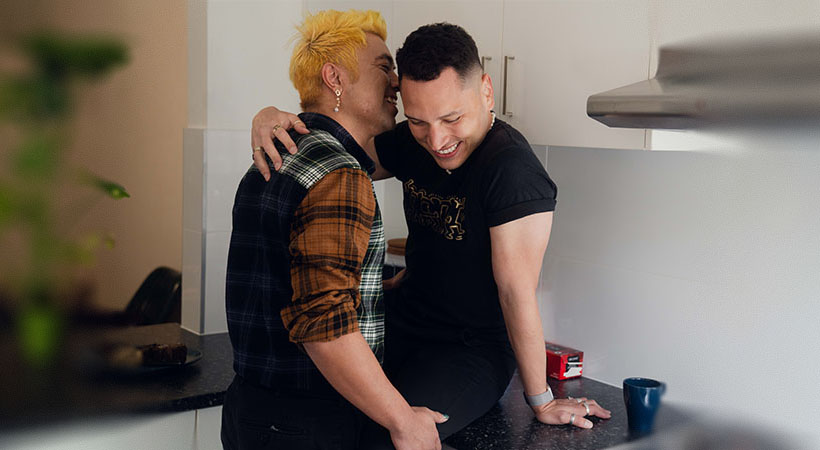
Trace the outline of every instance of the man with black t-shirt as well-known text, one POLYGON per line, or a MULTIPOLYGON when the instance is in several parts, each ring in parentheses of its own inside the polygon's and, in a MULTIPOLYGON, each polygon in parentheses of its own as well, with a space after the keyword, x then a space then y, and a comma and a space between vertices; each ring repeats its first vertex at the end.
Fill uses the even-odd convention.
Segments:
MULTIPOLYGON (((409 35, 397 55, 401 95, 407 120, 374 140, 381 167, 403 182, 405 215, 409 232, 406 250, 407 268, 393 290, 386 291, 385 373, 410 404, 422 404, 451 416, 449 421, 438 426, 442 440, 484 414, 502 395, 518 365, 527 400, 540 422, 592 428, 586 414, 609 418, 611 413, 589 399, 553 399, 546 381, 546 362, 536 290, 550 231, 557 190, 521 133, 495 117, 492 82, 482 70, 474 41, 462 28, 447 23, 423 26, 409 35)), ((253 146, 263 145, 272 159, 277 158, 271 139, 272 129, 279 132, 274 136, 290 148, 290 139, 281 127, 289 128, 299 118, 267 107, 254 118, 253 146)), ((361 449, 391 448, 385 430, 375 425, 365 432, 361 449)), ((254 156, 256 165, 264 172, 269 166, 262 156, 254 156)))

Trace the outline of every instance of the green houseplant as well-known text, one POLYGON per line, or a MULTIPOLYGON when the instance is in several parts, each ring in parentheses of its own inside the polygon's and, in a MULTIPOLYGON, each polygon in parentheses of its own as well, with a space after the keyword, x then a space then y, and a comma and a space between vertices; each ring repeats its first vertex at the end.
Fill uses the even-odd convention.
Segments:
POLYGON ((81 167, 71 167, 66 157, 68 138, 71 133, 71 114, 75 96, 82 84, 100 78, 128 61, 127 47, 116 38, 68 35, 52 32, 39 32, 14 39, 18 55, 23 63, 20 67, 0 73, 0 142, 3 148, 0 157, 0 244, 7 245, 12 242, 17 249, 14 264, 8 264, 0 278, 0 287, 12 301, 5 305, 12 315, 23 359, 33 367, 47 367, 54 361, 59 345, 65 317, 58 299, 66 294, 67 279, 78 265, 91 263, 96 247, 114 243, 101 234, 73 236, 62 221, 67 210, 75 217, 84 211, 82 205, 65 205, 58 195, 71 184, 82 184, 115 200, 130 196, 121 185, 98 176, 81 167))

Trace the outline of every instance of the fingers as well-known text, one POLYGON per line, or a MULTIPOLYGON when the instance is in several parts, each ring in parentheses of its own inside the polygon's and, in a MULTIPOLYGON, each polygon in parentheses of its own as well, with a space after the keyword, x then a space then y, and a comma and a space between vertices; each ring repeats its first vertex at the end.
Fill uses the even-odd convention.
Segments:
POLYGON ((588 429, 593 428, 593 422, 585 418, 589 407, 589 416, 594 416, 608 420, 611 416, 611 412, 602 407, 594 400, 585 398, 579 399, 567 398, 569 399, 556 399, 540 408, 536 409, 536 416, 542 423, 557 425, 571 425, 579 428, 588 429))
MULTIPOLYGON (((274 169, 278 171, 281 167, 282 161, 278 151, 274 145, 271 132, 271 127, 266 130, 261 131, 264 133, 261 137, 262 142, 262 146, 265 152, 274 164, 274 169)), ((260 165, 264 165, 267 169, 267 164, 263 157, 260 162, 255 156, 254 160, 257 168, 265 175, 260 165)), ((268 176, 265 180, 269 180, 268 176)))
POLYGON ((565 410, 560 413, 559 418, 559 423, 561 424, 572 425, 579 428, 587 429, 591 429, 593 426, 592 422, 584 418, 581 415, 565 410))
POLYGON ((449 420, 449 416, 446 414, 441 413, 436 411, 433 411, 428 409, 433 416, 435 423, 439 424, 447 422, 449 420))
POLYGON ((611 411, 608 410, 599 405, 595 400, 588 400, 588 404, 590 411, 590 415, 598 417, 607 419, 611 417, 611 411))
MULTIPOLYGON (((584 415, 589 415, 607 419, 611 417, 611 411, 608 410, 602 407, 593 399, 589 399, 585 397, 578 398, 568 397, 568 402, 576 402, 580 405, 583 410, 584 415), (583 406, 585 402, 589 409, 589 413, 587 414, 586 410, 583 406)), ((567 404, 562 402, 561 404, 567 404)))
MULTIPOLYGON (((290 154, 295 154, 297 151, 297 146, 288 134, 287 130, 292 124, 284 124, 281 126, 275 126, 272 130, 272 135, 275 139, 280 141, 287 149, 290 154)), ((297 116, 295 120, 299 120, 297 116)), ((304 128, 304 125, 301 126, 304 128)))
POLYGON ((260 147, 264 148, 262 144, 262 140, 260 136, 256 134, 257 129, 252 129, 251 134, 251 145, 254 150, 252 152, 252 156, 255 166, 267 182, 270 178, 270 171, 267 163, 261 151, 255 150, 260 147))
POLYGON ((307 134, 310 132, 309 131, 303 122, 295 115, 290 115, 290 120, 293 125, 293 129, 300 133, 301 134, 307 134))

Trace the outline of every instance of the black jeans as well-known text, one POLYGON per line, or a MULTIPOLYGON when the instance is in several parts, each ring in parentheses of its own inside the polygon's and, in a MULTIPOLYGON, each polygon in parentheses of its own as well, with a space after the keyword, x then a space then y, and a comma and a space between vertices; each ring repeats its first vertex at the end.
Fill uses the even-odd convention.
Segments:
POLYGON ((341 450, 357 448, 357 443, 364 416, 354 407, 341 397, 322 397, 296 392, 279 392, 249 383, 236 375, 225 395, 223 408, 221 437, 224 450, 274 449, 289 450, 341 450))
MULTIPOLYGON (((411 406, 423 406, 451 416, 446 423, 438 425, 439 436, 443 440, 466 426, 490 410, 504 393, 513 375, 516 365, 514 354, 509 343, 488 341, 466 330, 456 339, 437 339, 403 330, 390 320, 391 301, 407 301, 394 298, 389 290, 385 295, 387 316, 384 369, 391 381, 411 406)), ((364 450, 394 450, 388 431, 365 417, 359 449, 364 450)))

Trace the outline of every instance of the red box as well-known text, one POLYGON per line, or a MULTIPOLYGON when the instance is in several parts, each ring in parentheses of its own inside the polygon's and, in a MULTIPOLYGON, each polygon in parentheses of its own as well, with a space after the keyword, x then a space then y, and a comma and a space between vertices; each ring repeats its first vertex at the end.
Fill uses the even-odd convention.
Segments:
POLYGON ((547 372, 550 377, 560 380, 577 377, 581 376, 583 371, 583 352, 578 350, 566 347, 549 342, 545 342, 545 346, 547 359, 547 372))

